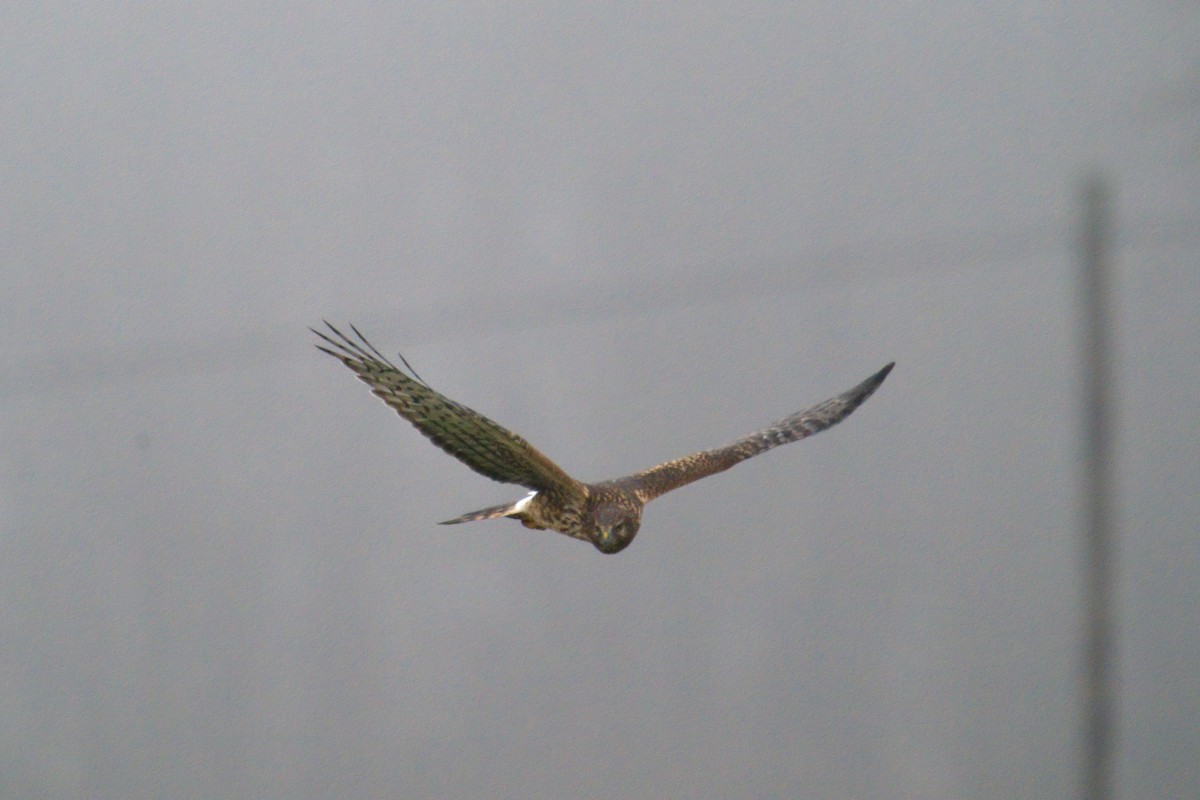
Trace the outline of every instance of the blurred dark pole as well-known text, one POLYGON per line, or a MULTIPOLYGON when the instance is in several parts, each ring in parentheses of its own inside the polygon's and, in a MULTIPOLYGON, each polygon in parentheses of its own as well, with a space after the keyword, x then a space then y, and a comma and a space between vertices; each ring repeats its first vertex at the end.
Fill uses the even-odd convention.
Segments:
POLYGON ((1091 174, 1082 185, 1083 206, 1081 279, 1084 321, 1084 402, 1083 407, 1084 429, 1083 523, 1085 640, 1084 645, 1085 693, 1083 787, 1083 800, 1112 800, 1112 764, 1115 738, 1113 666, 1113 552, 1111 438, 1111 372, 1109 279, 1111 230, 1110 190, 1100 174, 1091 174))

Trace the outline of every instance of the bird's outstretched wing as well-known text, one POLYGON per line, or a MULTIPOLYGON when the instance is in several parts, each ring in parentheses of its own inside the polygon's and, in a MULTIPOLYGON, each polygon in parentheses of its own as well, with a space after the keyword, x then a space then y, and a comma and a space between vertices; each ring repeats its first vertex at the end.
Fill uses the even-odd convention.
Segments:
POLYGON ((817 405, 784 418, 765 428, 723 447, 691 454, 611 482, 632 491, 644 503, 667 492, 697 480, 728 469, 742 461, 780 445, 799 440, 827 429, 844 419, 868 398, 881 384, 893 367, 891 363, 857 386, 817 405))
POLYGON ((475 471, 499 482, 518 484, 537 491, 551 492, 567 497, 579 497, 586 494, 585 488, 523 438, 475 411, 446 397, 430 387, 401 359, 411 376, 397 367, 372 346, 358 330, 351 326, 357 340, 347 336, 326 321, 330 333, 309 329, 331 347, 317 345, 318 349, 336 358, 348 367, 382 400, 439 447, 475 471))

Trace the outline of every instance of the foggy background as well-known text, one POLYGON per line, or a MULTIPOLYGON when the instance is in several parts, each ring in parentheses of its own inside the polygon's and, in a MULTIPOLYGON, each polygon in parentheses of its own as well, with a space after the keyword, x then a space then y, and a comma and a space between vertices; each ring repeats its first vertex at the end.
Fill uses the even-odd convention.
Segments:
POLYGON ((779 4, 470 3, 206 4, 170 10, 130 3, 10 3, 0 14, 0 796, 7 798, 1073 797, 1078 793, 1081 737, 1079 181, 1099 168, 1115 188, 1114 312, 1117 487, 1117 797, 1151 799, 1200 797, 1200 269, 1200 9, 1189 3, 779 4), (402 352, 432 385, 519 432, 582 480, 602 480, 729 440, 853 385, 893 359, 899 366, 877 394, 842 426, 656 500, 631 548, 612 558, 569 538, 503 521, 442 529, 435 522, 524 493, 481 478, 430 445, 313 347, 308 324, 356 322, 383 352, 402 352))

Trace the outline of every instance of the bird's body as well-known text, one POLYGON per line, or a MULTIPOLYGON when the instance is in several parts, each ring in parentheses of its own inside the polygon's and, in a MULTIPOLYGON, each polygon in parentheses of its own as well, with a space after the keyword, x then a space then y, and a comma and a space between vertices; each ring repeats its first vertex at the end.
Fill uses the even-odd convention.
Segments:
POLYGON ((494 480, 526 486, 532 492, 514 503, 481 509, 442 523, 450 524, 504 517, 519 519, 526 527, 556 531, 592 544, 604 553, 615 553, 627 547, 637 533, 645 504, 659 495, 725 469, 777 446, 798 440, 831 427, 849 415, 877 389, 894 365, 889 364, 855 388, 720 448, 698 452, 622 478, 593 484, 577 481, 520 436, 430 388, 409 366, 408 375, 379 353, 352 325, 357 342, 326 322, 332 335, 312 330, 333 349, 316 345, 351 369, 379 397, 438 446, 474 470, 494 480))

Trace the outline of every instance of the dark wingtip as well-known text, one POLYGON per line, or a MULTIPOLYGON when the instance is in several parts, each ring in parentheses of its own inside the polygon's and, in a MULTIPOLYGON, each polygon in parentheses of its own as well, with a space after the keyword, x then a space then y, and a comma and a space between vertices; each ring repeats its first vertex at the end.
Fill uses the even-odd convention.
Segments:
MULTIPOLYGON (((340 345, 323 332, 313 327, 309 326, 309 330, 327 344, 340 349, 340 345)), ((318 343, 314 344, 317 349, 330 355, 340 360, 344 361, 345 357, 342 353, 336 352, 318 343)), ((327 321, 324 321, 326 325, 335 330, 327 321)))
MULTIPOLYGON (((376 361, 400 372, 361 332, 353 323, 349 324, 350 329, 357 338, 357 341, 348 336, 327 320, 323 319, 323 323, 337 339, 333 338, 325 332, 309 326, 310 331, 340 352, 334 352, 318 344, 317 348, 341 360, 349 366, 348 358, 354 361, 376 361)), ((428 387, 428 385, 412 368, 403 355, 399 354, 400 359, 416 381, 428 387)))
POLYGON ((875 392, 895 366, 895 362, 890 362, 876 373, 865 380, 856 387, 848 392, 847 396, 854 399, 858 403, 865 401, 869 396, 875 392))
POLYGON ((874 391, 887 377, 895 366, 895 361, 889 363, 880 370, 867 381, 867 385, 869 386, 871 391, 874 391))

